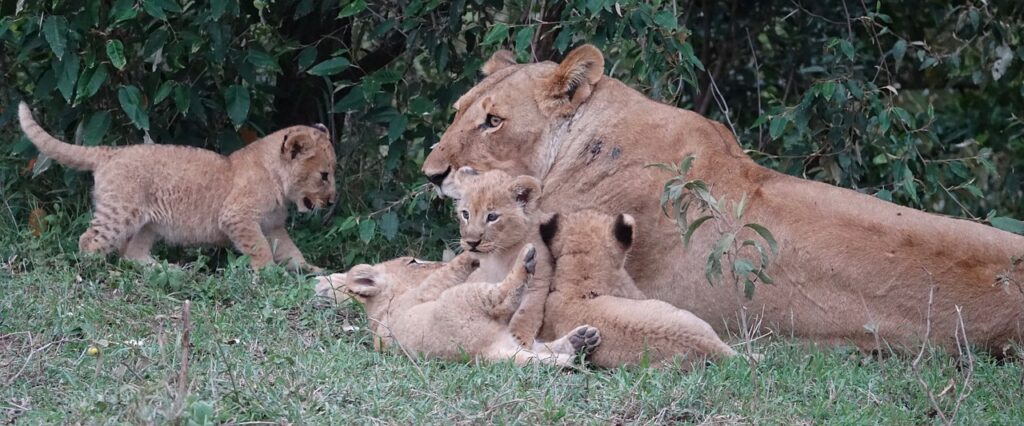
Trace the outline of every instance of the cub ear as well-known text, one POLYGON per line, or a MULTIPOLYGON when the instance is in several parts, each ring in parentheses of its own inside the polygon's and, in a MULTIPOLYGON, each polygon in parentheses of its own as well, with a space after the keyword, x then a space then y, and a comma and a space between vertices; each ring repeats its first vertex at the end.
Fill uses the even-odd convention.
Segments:
POLYGON ((281 150, 282 157, 287 160, 293 160, 307 152, 310 148, 309 145, 308 138, 303 135, 292 135, 286 134, 283 139, 281 150))
POLYGON ((547 221, 543 223, 539 226, 539 231, 541 235, 542 239, 546 245, 550 247, 552 241, 555 235, 558 231, 559 214, 556 213, 547 221))
POLYGON ((620 214, 617 217, 613 226, 612 232, 616 240, 624 250, 628 250, 631 246, 633 242, 634 236, 635 220, 630 214, 620 214))
POLYGON ((497 50, 491 57, 481 68, 481 71, 486 77, 500 70, 516 64, 515 57, 511 51, 507 50, 497 50))
POLYGON ((348 293, 366 298, 370 298, 380 294, 382 288, 376 273, 372 266, 363 264, 354 266, 347 274, 348 278, 345 282, 345 288, 348 293))
POLYGON ((592 92, 593 87, 601 79, 604 69, 604 59, 602 53, 594 45, 586 44, 570 52, 544 84, 546 85, 541 92, 542 99, 538 99, 541 109, 549 115, 564 116, 571 115, 577 107, 588 99, 592 92))
POLYGON ((519 206, 525 210, 530 211, 536 204, 536 200, 541 191, 541 184, 539 180, 531 176, 523 175, 514 179, 510 186, 510 190, 514 200, 519 206))

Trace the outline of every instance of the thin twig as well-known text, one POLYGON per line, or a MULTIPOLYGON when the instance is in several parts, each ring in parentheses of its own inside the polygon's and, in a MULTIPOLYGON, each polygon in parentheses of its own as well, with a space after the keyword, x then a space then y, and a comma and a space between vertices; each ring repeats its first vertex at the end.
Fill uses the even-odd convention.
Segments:
MULTIPOLYGON (((933 408, 943 423, 947 425, 951 424, 938 403, 935 395, 921 373, 920 368, 920 362, 922 359, 930 337, 931 327, 931 314, 934 298, 935 285, 930 286, 926 315, 926 326, 924 342, 922 342, 920 350, 917 356, 910 366, 916 378, 926 393, 933 408)), ((926 272, 931 276, 930 272, 926 272)))
POLYGON ((189 354, 191 324, 190 321, 190 300, 185 300, 182 310, 182 326, 181 349, 181 365, 178 376, 178 393, 176 403, 176 412, 181 413, 188 392, 189 354))

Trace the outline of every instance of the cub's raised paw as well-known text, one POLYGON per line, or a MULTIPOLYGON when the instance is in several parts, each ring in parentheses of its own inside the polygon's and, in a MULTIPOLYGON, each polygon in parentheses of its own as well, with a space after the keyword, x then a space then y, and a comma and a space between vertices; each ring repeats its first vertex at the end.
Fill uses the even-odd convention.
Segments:
POLYGON ((532 274, 536 271, 536 249, 532 244, 528 244, 524 249, 523 259, 524 267, 527 273, 532 274))
POLYGON ((578 327, 569 333, 569 341, 576 353, 591 353, 601 344, 601 338, 599 330, 597 328, 587 325, 578 327))

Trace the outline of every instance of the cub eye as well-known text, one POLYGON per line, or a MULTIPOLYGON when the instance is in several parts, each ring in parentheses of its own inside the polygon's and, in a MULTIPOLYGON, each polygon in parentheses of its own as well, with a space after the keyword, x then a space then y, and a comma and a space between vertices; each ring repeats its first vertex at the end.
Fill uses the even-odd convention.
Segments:
POLYGON ((493 222, 497 220, 497 219, 501 216, 495 213, 489 213, 486 218, 486 221, 489 222, 493 222))
POLYGON ((482 127, 487 128, 494 128, 500 125, 504 120, 500 117, 496 116, 492 114, 488 114, 482 127))
POLYGON ((469 218, 469 212, 466 210, 462 210, 461 212, 462 218, 468 220, 469 218))
POLYGON ((321 172, 320 175, 322 181, 328 181, 329 173, 327 172, 321 172))

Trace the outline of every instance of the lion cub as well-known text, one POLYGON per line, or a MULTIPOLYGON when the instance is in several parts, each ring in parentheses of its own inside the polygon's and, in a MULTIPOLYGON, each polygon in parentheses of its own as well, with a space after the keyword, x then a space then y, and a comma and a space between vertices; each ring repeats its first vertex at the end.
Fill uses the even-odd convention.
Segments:
POLYGON ((665 364, 675 357, 682 357, 684 368, 690 368, 695 363, 702 363, 705 357, 716 359, 736 355, 735 351, 722 341, 707 323, 691 313, 659 300, 633 300, 614 295, 619 286, 636 286, 624 268, 625 259, 634 239, 635 223, 631 216, 623 214, 613 217, 591 210, 586 210, 563 215, 555 215, 541 226, 540 233, 548 245, 555 262, 552 291, 547 300, 544 333, 562 333, 575 323, 589 323, 601 330, 603 343, 591 356, 591 361, 597 366, 612 367, 639 362, 645 352, 652 363, 665 364))
POLYGON ((39 126, 25 102, 19 105, 19 118, 23 131, 42 153, 71 168, 95 171, 95 213, 89 227, 79 238, 81 252, 108 254, 116 251, 123 257, 146 263, 153 262, 149 251, 157 239, 184 246, 233 244, 240 252, 250 256, 253 268, 260 268, 272 261, 288 260, 293 267, 318 268, 308 264, 285 230, 288 202, 294 202, 302 213, 332 204, 335 196, 334 181, 335 154, 325 127, 294 126, 277 131, 227 156, 194 147, 162 145, 136 145, 121 147, 84 147, 59 141, 39 126))
POLYGON ((520 252, 509 275, 499 283, 464 282, 480 263, 465 252, 447 264, 422 262, 409 258, 401 258, 375 265, 358 265, 345 273, 322 277, 317 287, 318 295, 338 298, 335 290, 339 287, 365 306, 376 348, 393 346, 409 355, 418 354, 441 359, 456 360, 467 354, 479 360, 496 361, 509 359, 518 365, 539 362, 566 366, 571 364, 576 354, 590 351, 600 344, 600 335, 595 328, 587 326, 576 327, 556 341, 529 349, 518 344, 508 331, 509 319, 523 301, 523 293, 535 271, 537 250, 528 244, 520 252))

